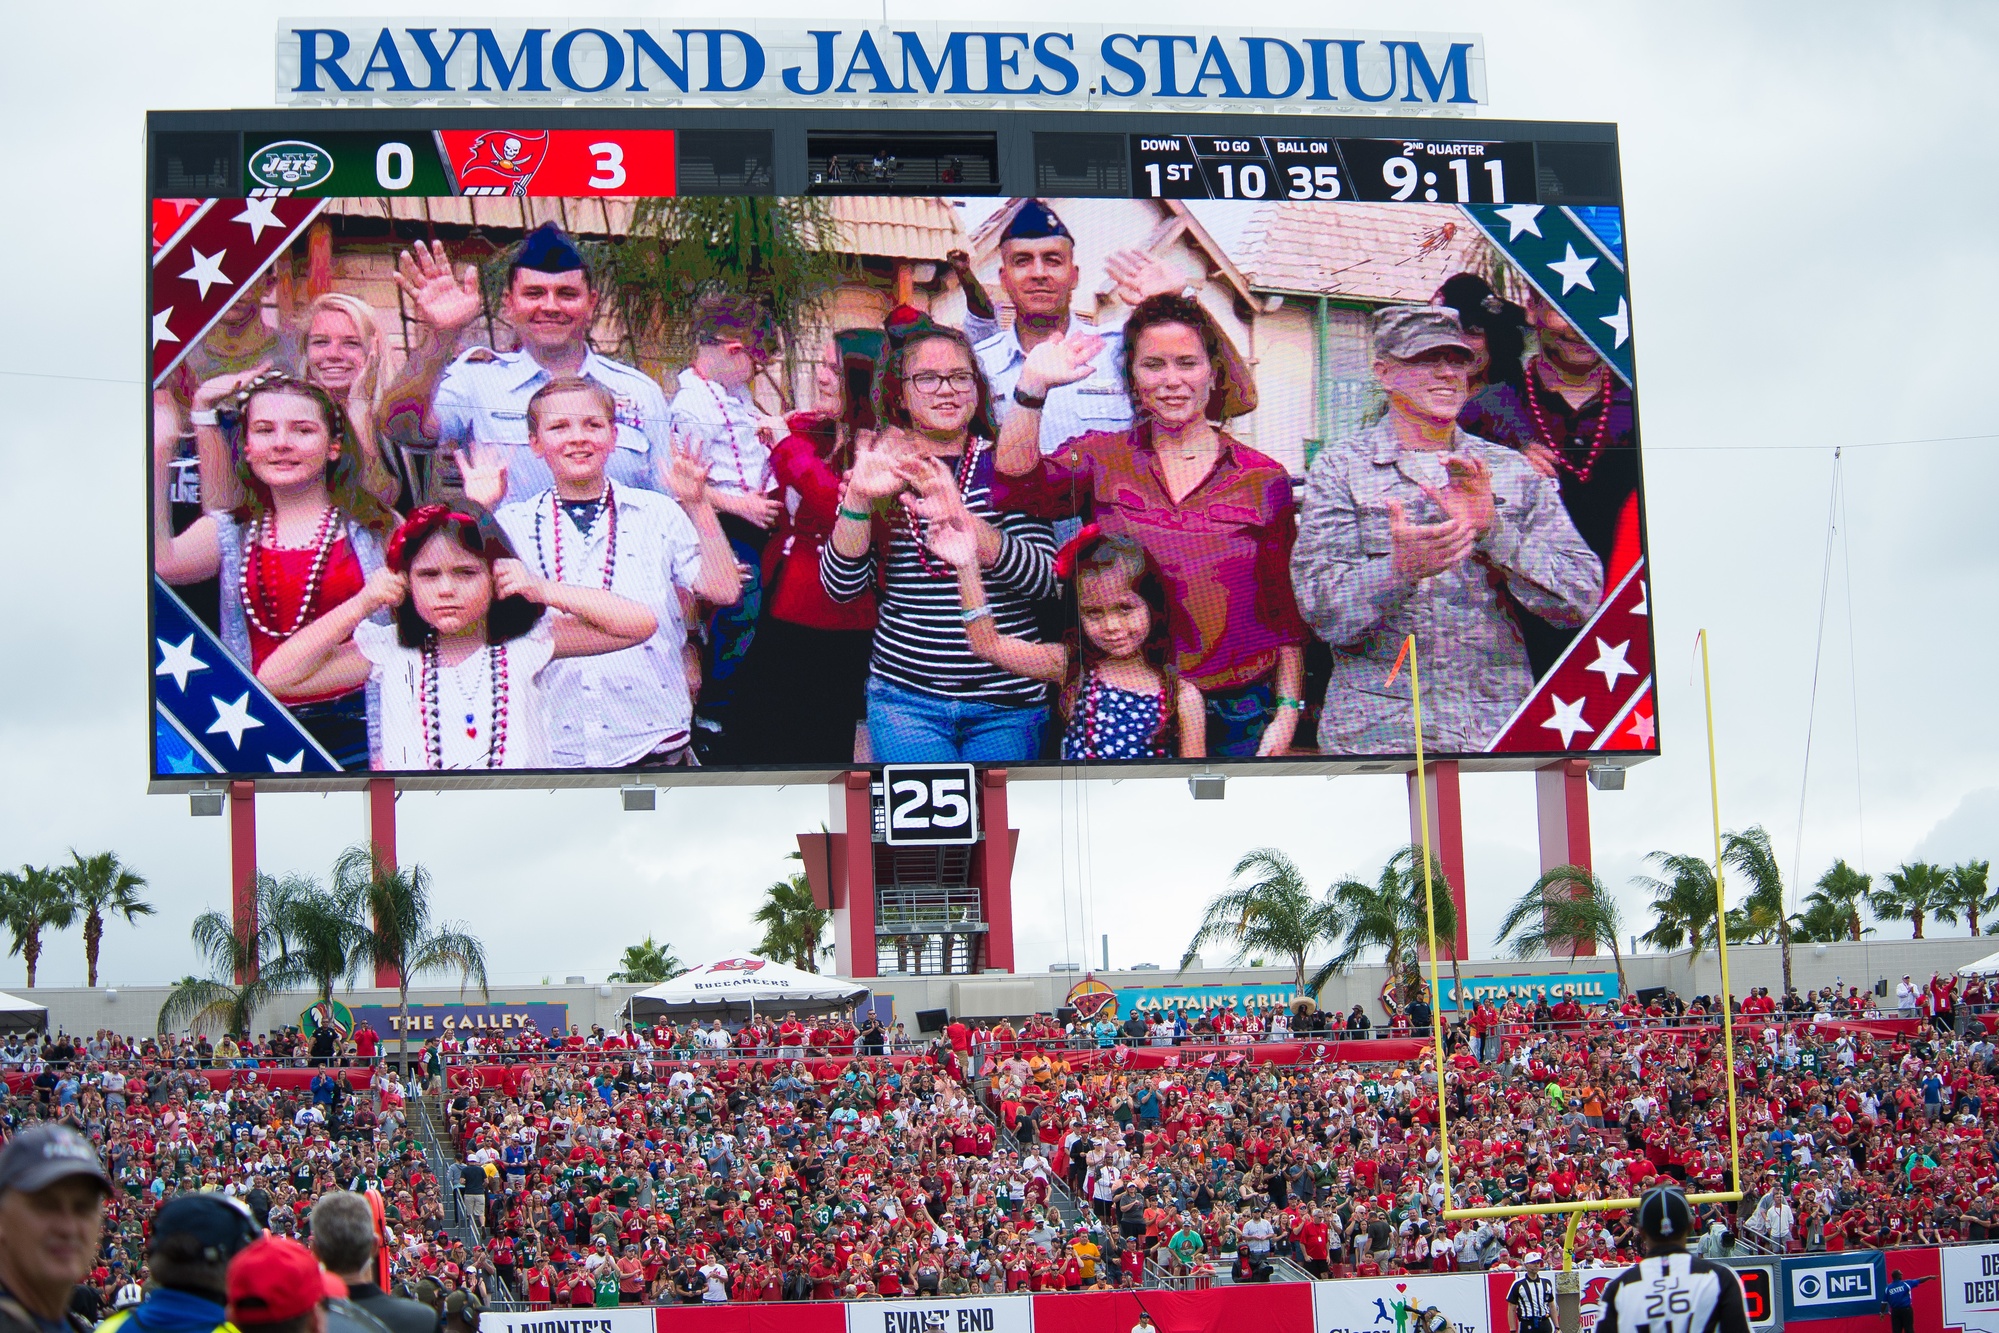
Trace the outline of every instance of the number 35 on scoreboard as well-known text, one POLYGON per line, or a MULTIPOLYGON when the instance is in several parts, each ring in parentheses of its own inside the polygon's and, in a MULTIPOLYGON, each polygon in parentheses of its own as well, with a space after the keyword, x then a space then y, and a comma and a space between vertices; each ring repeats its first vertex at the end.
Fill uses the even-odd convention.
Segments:
POLYGON ((672 196, 676 183, 674 134, 669 130, 450 130, 437 132, 439 149, 460 195, 528 197, 583 196, 672 196))
POLYGON ((882 771, 886 842, 891 845, 963 845, 977 842, 976 771, 972 764, 939 764, 935 765, 885 765, 882 771))

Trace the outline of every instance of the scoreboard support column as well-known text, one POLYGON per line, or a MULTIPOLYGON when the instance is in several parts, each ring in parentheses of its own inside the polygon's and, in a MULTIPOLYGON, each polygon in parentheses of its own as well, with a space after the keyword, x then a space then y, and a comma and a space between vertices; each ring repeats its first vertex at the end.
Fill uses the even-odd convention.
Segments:
MULTIPOLYGON (((256 791, 254 781, 234 781, 229 784, 228 802, 230 826, 232 926, 236 939, 247 945, 254 939, 260 928, 256 889, 257 878, 256 791)), ((237 968, 234 980, 239 987, 256 979, 256 958, 253 950, 245 949, 247 966, 237 968)))
MULTIPOLYGON (((1456 914, 1456 930, 1453 945, 1454 956, 1460 960, 1470 957, 1462 811, 1458 762, 1446 760, 1426 763, 1426 788, 1431 821, 1430 842, 1449 887, 1456 914)), ((1420 847, 1423 842, 1416 776, 1413 770, 1407 775, 1411 845, 1420 847)))
MULTIPOLYGON (((396 809, 397 789, 393 778, 371 778, 367 785, 364 809, 364 835, 380 868, 392 871, 398 868, 396 809)), ((397 968, 379 963, 375 969, 374 984, 377 988, 394 989, 399 985, 400 978, 397 968)))
POLYGON ((1016 832, 1008 826, 1007 786, 1008 770, 994 767, 979 774, 979 827, 983 836, 977 846, 975 861, 979 880, 984 921, 986 925, 984 968, 1011 973, 1015 971, 1011 878, 1016 832))
POLYGON ((875 932, 875 858, 873 836, 872 775, 865 771, 850 771, 829 784, 829 829, 836 837, 827 839, 844 861, 840 867, 829 867, 829 900, 832 906, 836 974, 853 980, 879 976, 875 932))
MULTIPOLYGON (((1536 795, 1541 869, 1544 873, 1564 864, 1593 870, 1589 815, 1588 760, 1569 758, 1536 770, 1536 795)), ((1575 956, 1593 957, 1597 951, 1593 942, 1583 941, 1576 945, 1575 956)))

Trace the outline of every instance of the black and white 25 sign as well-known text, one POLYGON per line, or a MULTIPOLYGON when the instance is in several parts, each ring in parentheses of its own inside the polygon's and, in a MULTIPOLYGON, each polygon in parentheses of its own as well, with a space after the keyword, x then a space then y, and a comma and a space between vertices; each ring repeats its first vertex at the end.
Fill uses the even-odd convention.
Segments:
POLYGON ((882 770, 884 808, 886 816, 885 841, 891 845, 957 845, 977 842, 976 769, 972 764, 937 764, 933 765, 887 765, 882 770))

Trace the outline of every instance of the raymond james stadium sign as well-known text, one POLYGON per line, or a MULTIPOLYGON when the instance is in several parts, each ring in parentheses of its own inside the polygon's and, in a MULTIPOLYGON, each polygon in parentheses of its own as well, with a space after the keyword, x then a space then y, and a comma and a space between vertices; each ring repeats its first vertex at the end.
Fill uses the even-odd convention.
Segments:
POLYGON ((631 19, 549 19, 480 24, 465 19, 281 19, 277 36, 277 96, 284 103, 660 105, 1184 109, 1415 113, 1472 112, 1487 102, 1483 44, 1480 35, 1388 31, 1112 27, 1085 25, 986 30, 912 21, 828 29, 822 20, 737 20, 634 23, 631 19))

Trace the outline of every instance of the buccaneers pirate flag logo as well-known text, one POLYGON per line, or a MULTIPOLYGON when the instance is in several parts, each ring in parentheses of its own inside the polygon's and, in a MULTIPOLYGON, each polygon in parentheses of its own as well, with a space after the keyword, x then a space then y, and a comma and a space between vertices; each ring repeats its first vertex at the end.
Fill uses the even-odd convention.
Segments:
POLYGON ((480 134, 471 142, 466 159, 459 169, 459 186, 465 194, 525 196, 528 185, 546 158, 549 142, 548 131, 489 131, 480 134))

